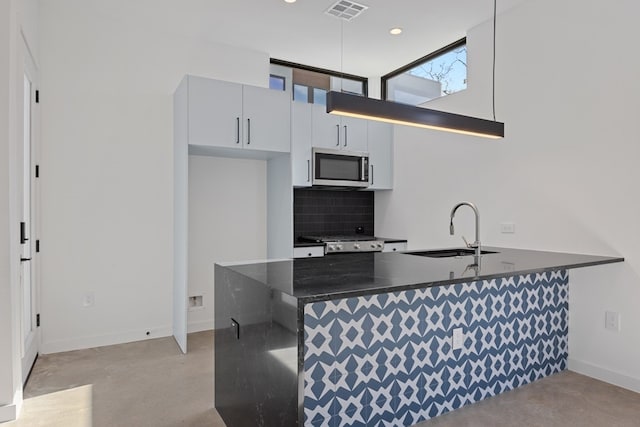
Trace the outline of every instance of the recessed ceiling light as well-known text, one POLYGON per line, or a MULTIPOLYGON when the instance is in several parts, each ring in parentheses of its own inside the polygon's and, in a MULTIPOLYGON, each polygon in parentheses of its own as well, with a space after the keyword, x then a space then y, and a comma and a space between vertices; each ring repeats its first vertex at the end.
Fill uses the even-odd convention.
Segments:
POLYGON ((283 0, 287 3, 294 3, 297 1, 295 0, 283 0))
POLYGON ((402 33, 402 28, 397 27, 389 29, 389 33, 392 35, 398 35, 402 33))

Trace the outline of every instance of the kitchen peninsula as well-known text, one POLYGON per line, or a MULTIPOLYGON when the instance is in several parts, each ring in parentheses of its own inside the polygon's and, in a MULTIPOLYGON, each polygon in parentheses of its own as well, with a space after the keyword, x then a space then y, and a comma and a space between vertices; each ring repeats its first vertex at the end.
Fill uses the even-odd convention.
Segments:
POLYGON ((567 369, 569 269, 619 262, 624 258, 485 247, 490 252, 478 259, 473 256, 434 258, 403 253, 367 253, 244 264, 215 266, 215 406, 229 427, 256 425, 301 426, 410 425, 567 369))

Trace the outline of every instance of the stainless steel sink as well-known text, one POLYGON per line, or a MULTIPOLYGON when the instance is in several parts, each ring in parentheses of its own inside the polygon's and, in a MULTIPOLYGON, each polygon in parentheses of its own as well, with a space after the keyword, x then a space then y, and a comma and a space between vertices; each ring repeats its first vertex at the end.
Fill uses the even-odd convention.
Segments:
MULTIPOLYGON (((452 249, 442 249, 432 250, 417 252, 406 252, 406 254, 420 256, 438 258, 454 257, 471 256, 475 255, 475 249, 465 248, 454 248, 452 249)), ((499 253, 494 251, 482 250, 480 254, 490 254, 499 253)))

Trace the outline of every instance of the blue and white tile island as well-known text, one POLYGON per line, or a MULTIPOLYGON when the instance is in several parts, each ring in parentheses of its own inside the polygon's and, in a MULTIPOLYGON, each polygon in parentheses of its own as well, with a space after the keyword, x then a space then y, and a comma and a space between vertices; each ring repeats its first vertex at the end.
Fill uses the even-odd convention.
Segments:
POLYGON ((498 253, 483 256, 480 272, 467 268, 473 257, 435 259, 396 253, 360 254, 215 267, 215 405, 228 426, 408 426, 566 369, 568 352, 568 321, 569 269, 624 260, 617 258, 498 248, 490 248, 498 253))

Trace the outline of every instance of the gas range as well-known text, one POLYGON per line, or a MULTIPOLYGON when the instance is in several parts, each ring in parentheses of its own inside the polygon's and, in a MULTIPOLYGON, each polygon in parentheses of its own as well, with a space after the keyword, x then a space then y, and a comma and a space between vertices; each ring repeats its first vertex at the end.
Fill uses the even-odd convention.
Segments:
POLYGON ((301 236, 297 239, 302 242, 313 243, 320 243, 325 245, 325 254, 331 254, 355 252, 381 252, 384 248, 384 240, 377 239, 373 236, 363 235, 334 235, 330 236, 301 236))

